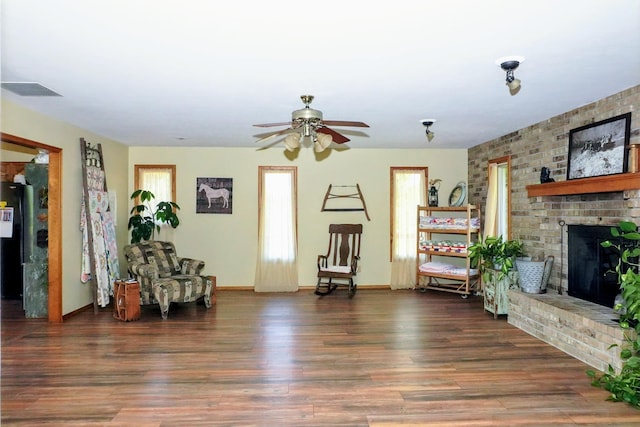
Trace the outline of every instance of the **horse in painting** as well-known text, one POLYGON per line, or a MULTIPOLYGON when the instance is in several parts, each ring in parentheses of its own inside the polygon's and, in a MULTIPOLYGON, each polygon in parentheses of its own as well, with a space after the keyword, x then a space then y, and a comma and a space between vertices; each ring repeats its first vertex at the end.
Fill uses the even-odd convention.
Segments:
POLYGON ((202 182, 199 187, 199 192, 204 191, 206 197, 208 201, 208 207, 211 208, 211 204, 213 199, 222 198, 223 205, 222 208, 228 208, 229 190, 225 189, 227 188, 214 189, 207 185, 202 182))

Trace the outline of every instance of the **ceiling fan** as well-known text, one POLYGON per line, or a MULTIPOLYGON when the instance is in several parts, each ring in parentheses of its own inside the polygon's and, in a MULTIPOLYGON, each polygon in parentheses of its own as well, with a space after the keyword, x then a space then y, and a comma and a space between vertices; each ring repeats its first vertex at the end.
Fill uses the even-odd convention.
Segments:
POLYGON ((253 126, 262 127, 269 127, 290 125, 290 128, 275 132, 260 139, 255 142, 260 142, 270 138, 289 133, 285 138, 284 143, 286 150, 293 151, 300 147, 300 140, 304 137, 311 137, 314 143, 314 148, 316 152, 320 152, 327 148, 333 141, 340 145, 351 140, 327 126, 337 126, 370 127, 362 122, 350 121, 323 120, 323 115, 321 111, 308 107, 315 97, 311 95, 301 95, 301 99, 305 106, 305 108, 293 111, 291 122, 256 124, 253 126))

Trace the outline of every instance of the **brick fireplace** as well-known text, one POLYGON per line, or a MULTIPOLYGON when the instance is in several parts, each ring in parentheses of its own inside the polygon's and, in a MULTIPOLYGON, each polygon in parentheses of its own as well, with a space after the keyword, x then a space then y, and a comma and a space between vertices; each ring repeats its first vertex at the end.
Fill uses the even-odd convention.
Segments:
POLYGON ((526 294, 513 289, 509 294, 510 300, 508 323, 528 333, 601 371, 606 371, 609 364, 618 370, 621 366, 619 355, 620 347, 610 348, 611 343, 621 345, 623 341, 623 331, 615 320, 615 316, 610 308, 570 296, 555 293, 539 294, 526 294))
POLYGON ((526 186, 539 183, 540 170, 544 165, 551 170, 551 177, 558 181, 566 181, 566 174, 569 133, 572 129, 631 111, 631 144, 640 144, 640 86, 636 86, 619 93, 471 148, 468 153, 468 202, 484 207, 487 193, 487 163, 492 159, 510 156, 511 178, 511 236, 522 240, 528 253, 537 259, 552 254, 555 260, 549 286, 551 292, 560 289, 563 295, 568 292, 567 229, 560 224, 573 225, 590 225, 613 226, 621 220, 630 220, 640 223, 640 177, 635 190, 567 195, 529 196, 526 186))
POLYGON ((548 255, 554 256, 555 260, 546 295, 521 294, 516 290, 512 300, 514 311, 509 312, 509 322, 599 369, 603 369, 603 359, 617 359, 612 353, 595 359, 593 355, 611 344, 620 328, 611 319, 616 318, 612 309, 568 295, 568 226, 581 225, 614 226, 621 220, 630 220, 640 224, 640 175, 630 177, 631 188, 620 191, 599 192, 606 186, 599 186, 585 194, 528 195, 527 186, 539 183, 540 169, 545 166, 551 170, 551 177, 558 182, 566 180, 566 174, 569 133, 572 129, 632 111, 630 144, 640 144, 640 85, 471 148, 468 155, 468 186, 469 202, 484 207, 487 193, 487 165, 490 160, 509 156, 511 172, 511 237, 521 239, 530 256, 540 259, 548 255), (581 338, 567 334, 568 330, 582 331, 581 338))

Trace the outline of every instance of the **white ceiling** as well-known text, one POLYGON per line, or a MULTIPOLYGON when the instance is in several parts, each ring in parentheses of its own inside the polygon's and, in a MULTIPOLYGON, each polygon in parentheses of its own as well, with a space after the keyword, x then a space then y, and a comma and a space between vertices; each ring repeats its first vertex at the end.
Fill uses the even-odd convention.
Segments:
POLYGON ((323 111, 325 119, 365 121, 371 128, 335 128, 353 140, 346 145, 352 148, 463 148, 478 144, 640 84, 640 0, 443 0, 439 1, 397 0, 379 3, 351 0, 312 2, 281 0, 262 1, 154 0, 1 0, 2 82, 37 82, 59 93, 62 97, 23 97, 2 89, 2 96, 21 105, 132 146, 206 146, 257 147, 255 141, 267 131, 287 128, 256 128, 251 124, 289 121, 292 111, 303 107, 299 95, 316 95, 312 107, 323 111), (523 81, 521 91, 512 97, 505 85, 505 73, 494 63, 499 57, 520 55, 526 58, 514 74, 523 81), (420 119, 435 118, 433 142, 427 142, 420 119))

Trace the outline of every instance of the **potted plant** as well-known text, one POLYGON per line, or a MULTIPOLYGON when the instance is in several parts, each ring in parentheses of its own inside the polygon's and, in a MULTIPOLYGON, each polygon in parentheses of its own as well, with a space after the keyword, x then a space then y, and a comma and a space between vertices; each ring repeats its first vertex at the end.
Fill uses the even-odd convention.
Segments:
POLYGON ((138 243, 143 240, 153 240, 155 236, 155 231, 160 232, 160 224, 167 224, 174 228, 178 226, 180 222, 176 212, 180 208, 176 203, 172 202, 162 201, 157 203, 154 208, 151 203, 155 199, 155 195, 150 191, 139 189, 132 193, 130 198, 135 201, 139 201, 139 204, 134 205, 130 212, 131 215, 128 222, 128 228, 132 232, 131 243, 138 243))
POLYGON ((499 279, 505 276, 514 266, 514 261, 516 257, 521 257, 526 255, 521 241, 516 239, 506 240, 501 236, 481 238, 469 247, 469 257, 472 268, 478 268, 483 277, 483 280, 488 281, 488 274, 490 270, 495 270, 499 271, 499 279))
POLYGON ((615 248, 620 255, 615 271, 621 290, 621 300, 615 304, 614 310, 620 314, 619 325, 624 330, 625 344, 619 353, 623 363, 620 372, 616 372, 610 364, 606 373, 597 374, 592 369, 586 372, 592 379, 592 385, 602 388, 610 392, 609 400, 626 402, 636 408, 640 408, 640 276, 639 272, 640 264, 640 233, 636 224, 628 221, 621 221, 618 226, 611 228, 611 234, 617 240, 601 242, 601 245, 606 248, 615 248))

